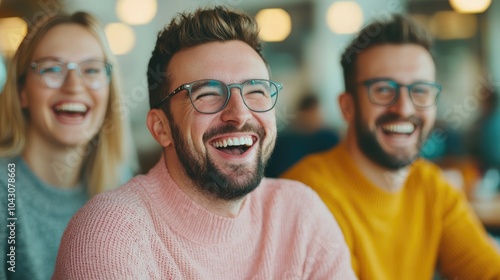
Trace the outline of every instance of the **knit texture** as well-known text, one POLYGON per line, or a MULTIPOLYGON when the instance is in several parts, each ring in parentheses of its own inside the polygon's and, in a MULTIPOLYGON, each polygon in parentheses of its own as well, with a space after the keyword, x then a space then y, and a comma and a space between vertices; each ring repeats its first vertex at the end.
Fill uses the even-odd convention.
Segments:
POLYGON ((326 152, 309 156, 283 174, 283 177, 299 180, 312 187, 324 201, 334 215, 340 226, 350 249, 354 271, 360 279, 406 279, 431 279, 435 269, 439 266, 446 279, 466 280, 473 279, 500 279, 500 255, 494 248, 484 229, 473 213, 464 196, 445 182, 436 166, 421 159, 416 161, 411 167, 410 173, 402 189, 394 193, 386 192, 371 183, 356 166, 347 150, 347 146, 344 141, 338 146, 326 152))
POLYGON ((0 261, 0 279, 38 279, 45 280, 51 278, 61 237, 70 219, 76 212, 88 199, 86 189, 82 186, 69 190, 60 189, 41 182, 25 163, 21 156, 9 159, 5 158, 0 159, 0 222, 0 240, 1 244, 0 261), (15 193, 15 201, 8 201, 8 181, 9 175, 8 164, 15 164, 15 172, 10 173, 15 175, 15 193), (12 258, 6 254, 11 254, 11 246, 15 246, 15 273, 8 270, 11 266, 8 262, 12 258), (10 202, 15 202, 15 216, 10 216, 8 212, 8 206, 10 202), (15 227, 7 227, 11 222, 15 223, 15 227), (17 220, 6 220, 9 218, 17 218, 17 220), (10 240, 9 236, 16 236, 10 240), (14 229, 12 233, 10 228, 14 229))
POLYGON ((117 190, 97 196, 81 209, 70 222, 62 240, 53 279, 356 279, 350 265, 349 252, 339 227, 326 207, 315 193, 300 183, 287 180, 264 179, 256 190, 247 196, 237 217, 229 218, 215 215, 193 202, 175 183, 170 176, 163 159, 146 175, 138 176, 117 190))

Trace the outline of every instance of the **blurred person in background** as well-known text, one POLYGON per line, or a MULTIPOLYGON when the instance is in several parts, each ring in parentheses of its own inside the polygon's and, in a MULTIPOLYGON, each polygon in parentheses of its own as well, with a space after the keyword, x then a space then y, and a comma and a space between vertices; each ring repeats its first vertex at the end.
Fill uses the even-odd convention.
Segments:
POLYGON ((395 15, 391 20, 372 23, 365 27, 345 50, 341 59, 344 74, 345 92, 339 96, 339 105, 348 126, 346 139, 331 150, 307 157, 286 172, 283 177, 301 181, 315 189, 339 222, 351 251, 353 268, 360 279, 432 279, 437 266, 446 279, 500 279, 500 254, 469 206, 464 194, 457 190, 448 183, 437 166, 419 157, 422 145, 433 127, 436 116, 436 100, 442 88, 435 81, 435 65, 431 52, 431 36, 407 17, 395 15))
MULTIPOLYGON (((500 110, 498 93, 490 87, 485 87, 481 96, 487 96, 480 103, 481 112, 479 117, 469 133, 469 148, 471 153, 477 160, 482 176, 488 171, 500 172, 500 146, 498 142, 500 138, 500 110)), ((498 191, 498 181, 497 184, 494 188, 498 191)))
POLYGON ((78 12, 71 15, 55 15, 44 19, 33 26, 23 40, 11 61, 6 85, 0 96, 0 207, 0 219, 10 225, 1 227, 0 279, 50 279, 54 269, 56 256, 62 234, 70 219, 92 196, 125 182, 132 176, 131 169, 124 165, 130 158, 129 132, 120 113, 121 95, 115 60, 107 44, 104 33, 96 19, 88 13, 78 12))
POLYGON ((276 145, 265 171, 266 177, 277 177, 286 170, 305 156, 312 153, 328 150, 338 143, 339 137, 333 130, 326 128, 321 110, 319 99, 315 94, 309 93, 300 98, 293 118, 286 128, 282 131, 278 133, 276 145))

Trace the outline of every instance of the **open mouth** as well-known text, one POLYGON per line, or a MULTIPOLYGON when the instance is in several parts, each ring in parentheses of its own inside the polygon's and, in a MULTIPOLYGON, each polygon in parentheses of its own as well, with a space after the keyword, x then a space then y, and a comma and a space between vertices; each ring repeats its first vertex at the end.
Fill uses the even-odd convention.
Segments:
POLYGON ((218 138, 211 142, 211 145, 220 151, 225 153, 229 155, 241 155, 250 149, 256 141, 256 137, 252 136, 242 136, 240 137, 230 137, 218 138))
POLYGON ((52 108, 54 112, 57 116, 68 118, 83 118, 88 113, 89 109, 85 104, 78 102, 66 102, 62 103, 59 103, 53 106, 52 108))
POLYGON ((404 122, 406 123, 390 123, 382 125, 381 126, 382 132, 387 135, 411 135, 416 129, 416 125, 412 123, 408 122, 404 122))

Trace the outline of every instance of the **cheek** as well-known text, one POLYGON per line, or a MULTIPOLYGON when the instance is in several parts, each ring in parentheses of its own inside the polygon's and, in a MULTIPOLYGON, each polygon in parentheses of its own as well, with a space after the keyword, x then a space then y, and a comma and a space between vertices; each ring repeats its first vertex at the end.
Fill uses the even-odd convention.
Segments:
POLYGON ((264 129, 266 133, 268 140, 266 141, 273 141, 277 136, 277 132, 276 119, 274 111, 270 112, 267 112, 261 115, 257 116, 257 121, 258 119, 259 123, 264 129))
POLYGON ((189 144, 190 146, 194 146, 195 149, 200 150, 205 150, 203 139, 203 135, 210 129, 212 128, 212 119, 207 117, 203 116, 196 118, 193 117, 192 114, 188 114, 179 122, 180 128, 180 132, 184 135, 182 135, 189 144))
MULTIPOLYGON (((110 93, 106 90, 102 91, 100 91, 92 93, 94 101, 99 112, 99 115, 104 116, 106 112, 108 105, 109 102, 111 102, 111 97, 110 93)), ((123 106, 127 106, 124 103, 123 106)))
POLYGON ((34 90, 28 89, 23 92, 25 92, 24 96, 20 96, 21 100, 20 98, 22 108, 27 109, 29 113, 32 117, 42 117, 39 115, 47 114, 47 111, 52 110, 50 107, 49 100, 51 93, 49 92, 45 92, 38 90, 34 90))
POLYGON ((425 126, 427 130, 431 130, 434 125, 434 124, 436 117, 436 108, 433 108, 428 111, 426 111, 422 112, 422 116, 421 117, 425 123, 424 126, 425 126))
POLYGON ((377 119, 385 113, 385 108, 382 107, 378 108, 374 108, 370 106, 364 106, 366 107, 359 106, 361 107, 358 107, 354 117, 354 119, 358 118, 357 119, 371 130, 375 130, 376 129, 376 125, 377 119))

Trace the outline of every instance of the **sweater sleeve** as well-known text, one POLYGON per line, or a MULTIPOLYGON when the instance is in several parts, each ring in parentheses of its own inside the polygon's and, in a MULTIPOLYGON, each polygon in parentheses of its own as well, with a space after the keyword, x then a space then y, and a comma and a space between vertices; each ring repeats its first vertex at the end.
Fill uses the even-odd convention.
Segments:
POLYGON ((122 202, 118 203, 98 196, 90 202, 76 214, 70 222, 62 238, 53 279, 143 279, 148 273, 148 253, 141 250, 148 245, 140 246, 141 243, 147 242, 147 236, 141 228, 141 215, 133 207, 122 202))
POLYGON ((313 202, 308 205, 312 209, 309 220, 314 221, 312 231, 315 237, 308 250, 306 263, 304 271, 304 279, 357 279, 351 267, 349 250, 345 241, 341 230, 333 216, 316 193, 312 193, 313 202))
POLYGON ((446 183, 440 183, 445 186, 440 189, 444 189, 440 203, 444 206, 442 242, 439 248, 439 260, 443 274, 449 279, 500 279, 500 254, 493 245, 492 241, 487 234, 479 220, 478 220, 463 194, 458 192, 446 183))

